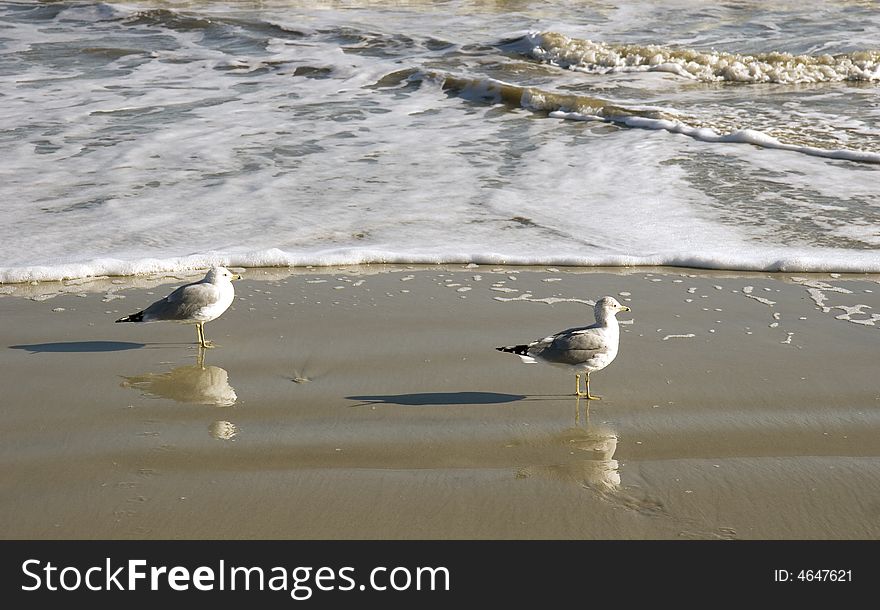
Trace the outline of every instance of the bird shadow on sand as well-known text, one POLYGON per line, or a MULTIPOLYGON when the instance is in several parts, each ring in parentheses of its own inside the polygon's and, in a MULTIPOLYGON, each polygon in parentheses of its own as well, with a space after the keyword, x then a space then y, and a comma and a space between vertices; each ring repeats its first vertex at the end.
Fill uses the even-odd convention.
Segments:
POLYGON ((360 401, 351 407, 375 405, 381 404, 407 406, 440 406, 463 405, 494 405, 521 401, 544 400, 559 400, 567 397, 563 396, 510 394, 490 392, 468 391, 460 392, 434 392, 388 395, 375 395, 347 396, 348 400, 360 401))
POLYGON ((142 349, 152 349, 172 347, 183 345, 178 343, 144 343, 113 341, 72 341, 68 342, 58 342, 9 346, 9 349, 25 350, 32 354, 43 353, 91 353, 112 352, 142 349))

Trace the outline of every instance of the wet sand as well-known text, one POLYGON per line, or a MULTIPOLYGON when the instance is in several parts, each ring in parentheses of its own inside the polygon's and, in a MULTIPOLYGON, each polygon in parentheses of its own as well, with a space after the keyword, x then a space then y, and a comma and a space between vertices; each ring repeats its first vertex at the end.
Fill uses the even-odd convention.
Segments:
POLYGON ((200 360, 193 327, 162 323, 138 325, 112 323, 164 295, 190 277, 0 287, 2 410, 0 454, 0 529, 4 538, 381 539, 411 538, 714 539, 877 539, 880 535, 880 280, 877 276, 717 273, 683 269, 591 270, 456 265, 425 268, 386 267, 309 270, 247 269, 232 309, 206 327, 207 337, 219 345, 200 360), (623 320, 620 354, 612 365, 591 378, 600 402, 575 399, 573 374, 544 365, 527 365, 492 348, 531 340, 568 327, 593 323, 592 308, 584 301, 608 294, 634 309, 623 320))

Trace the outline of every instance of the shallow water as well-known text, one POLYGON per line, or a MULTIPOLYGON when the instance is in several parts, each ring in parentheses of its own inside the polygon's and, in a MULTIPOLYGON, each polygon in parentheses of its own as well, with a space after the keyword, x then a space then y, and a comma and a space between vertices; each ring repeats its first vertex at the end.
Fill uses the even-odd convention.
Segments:
POLYGON ((155 2, 4 2, 0 6, 0 85, 4 111, 0 117, 0 199, 5 221, 0 228, 0 282, 184 270, 219 263, 241 266, 351 264, 369 262, 490 262, 581 265, 685 265, 724 269, 880 272, 877 173, 880 159, 877 60, 880 19, 870 3, 825 2, 820 10, 801 3, 733 3, 711 7, 698 3, 495 2, 405 3, 155 2))

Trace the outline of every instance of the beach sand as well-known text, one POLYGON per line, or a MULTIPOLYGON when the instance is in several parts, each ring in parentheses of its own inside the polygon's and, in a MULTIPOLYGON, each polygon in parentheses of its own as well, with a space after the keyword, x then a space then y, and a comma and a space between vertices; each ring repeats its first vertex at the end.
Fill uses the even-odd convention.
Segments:
POLYGON ((448 265, 444 266, 245 270, 233 308, 206 326, 206 336, 218 344, 199 364, 193 326, 113 324, 197 276, 155 279, 107 279, 53 284, 0 286, 2 413, 0 452, 0 531, 4 538, 266 539, 536 539, 877 539, 880 534, 880 282, 877 276, 723 273, 671 268, 622 270, 448 265), (601 401, 576 400, 573 374, 493 350, 594 321, 590 300, 612 294, 634 311, 621 314, 621 348, 615 363, 590 378, 601 401))

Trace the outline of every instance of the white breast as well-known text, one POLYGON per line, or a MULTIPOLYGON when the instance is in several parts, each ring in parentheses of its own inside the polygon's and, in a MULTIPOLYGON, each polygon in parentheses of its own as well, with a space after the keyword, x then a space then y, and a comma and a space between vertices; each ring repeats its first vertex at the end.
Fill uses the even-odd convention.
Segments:
POLYGON ((218 285, 219 299, 211 304, 201 308, 193 317, 200 322, 208 322, 217 318, 227 310, 234 300, 234 289, 231 283, 218 285))

